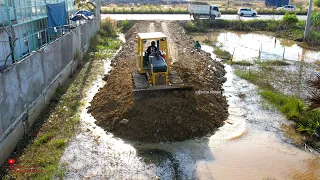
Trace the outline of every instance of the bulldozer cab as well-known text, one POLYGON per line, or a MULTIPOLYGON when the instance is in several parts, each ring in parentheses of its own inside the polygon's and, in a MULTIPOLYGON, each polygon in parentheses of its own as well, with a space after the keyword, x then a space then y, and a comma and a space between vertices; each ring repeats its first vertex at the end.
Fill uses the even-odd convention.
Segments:
POLYGON ((163 33, 159 32, 152 32, 150 33, 138 33, 137 61, 136 64, 139 73, 146 74, 148 80, 151 85, 165 85, 169 83, 169 79, 168 76, 170 72, 170 63, 168 47, 167 41, 167 37, 163 33), (150 45, 147 42, 155 41, 156 51, 151 53, 146 51, 146 48, 150 45))
POLYGON ((159 32, 153 32, 149 33, 138 33, 138 37, 136 65, 137 69, 132 72, 134 99, 142 99, 145 97, 149 97, 163 95, 171 92, 184 91, 191 91, 192 87, 185 86, 183 82, 178 73, 171 69, 171 60, 169 54, 167 38, 163 33, 159 32), (148 46, 150 45, 153 40, 155 42, 155 46, 153 46, 153 49, 156 49, 156 52, 146 52, 148 46))

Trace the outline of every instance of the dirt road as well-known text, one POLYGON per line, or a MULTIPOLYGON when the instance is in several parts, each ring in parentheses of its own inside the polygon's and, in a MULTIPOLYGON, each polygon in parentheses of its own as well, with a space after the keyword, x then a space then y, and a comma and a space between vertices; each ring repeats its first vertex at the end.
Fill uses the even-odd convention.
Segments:
POLYGON ((181 141, 196 137, 201 137, 211 133, 218 127, 222 125, 227 116, 227 103, 225 98, 219 93, 208 94, 190 93, 176 93, 135 101, 133 101, 131 72, 135 69, 135 53, 137 42, 135 36, 140 32, 145 32, 162 31, 168 36, 170 49, 173 61, 172 68, 176 70, 184 82, 188 85, 192 86, 197 92, 202 91, 220 91, 225 72, 222 65, 218 62, 211 60, 210 55, 204 52, 194 52, 192 38, 187 35, 182 27, 176 23, 164 21, 159 21, 155 22, 138 22, 130 29, 126 35, 126 41, 121 52, 116 56, 112 63, 113 69, 107 79, 106 85, 96 94, 88 111, 97 119, 97 124, 116 136, 126 140, 146 142, 181 141))

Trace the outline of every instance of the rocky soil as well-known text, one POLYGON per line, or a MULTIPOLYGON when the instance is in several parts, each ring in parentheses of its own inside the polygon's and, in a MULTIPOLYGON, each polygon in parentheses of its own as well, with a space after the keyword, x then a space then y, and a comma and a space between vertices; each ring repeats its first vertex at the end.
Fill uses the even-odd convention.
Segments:
POLYGON ((123 48, 112 61, 113 70, 109 74, 106 79, 106 84, 95 96, 88 111, 96 118, 96 123, 107 131, 112 133, 116 136, 131 141, 150 142, 181 141, 197 137, 201 137, 213 133, 216 129, 222 125, 227 116, 227 103, 225 98, 221 94, 217 92, 209 94, 199 94, 200 91, 220 91, 224 78, 225 71, 222 64, 211 59, 210 54, 194 51, 193 46, 192 38, 187 35, 182 27, 176 23, 163 21, 164 22, 138 22, 127 32, 126 37, 127 42, 123 46, 123 48), (156 30, 164 32, 168 37, 171 55, 173 62, 172 66, 178 73, 184 82, 195 89, 195 92, 175 92, 160 96, 137 100, 133 100, 131 71, 135 69, 135 55, 137 42, 136 37, 137 33, 142 32, 151 32, 156 30))

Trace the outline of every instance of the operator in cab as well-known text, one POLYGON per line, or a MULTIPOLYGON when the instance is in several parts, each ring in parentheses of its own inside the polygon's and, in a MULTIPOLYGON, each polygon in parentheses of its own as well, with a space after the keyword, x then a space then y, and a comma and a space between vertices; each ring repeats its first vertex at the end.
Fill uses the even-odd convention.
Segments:
POLYGON ((155 41, 152 41, 151 44, 152 45, 148 47, 147 51, 146 51, 148 55, 156 54, 157 50, 157 46, 156 48, 155 43, 156 45, 155 41))

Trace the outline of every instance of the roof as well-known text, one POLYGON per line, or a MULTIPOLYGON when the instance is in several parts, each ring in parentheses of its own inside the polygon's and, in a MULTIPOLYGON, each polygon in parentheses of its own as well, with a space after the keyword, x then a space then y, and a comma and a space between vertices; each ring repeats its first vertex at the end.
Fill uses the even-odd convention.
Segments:
POLYGON ((138 33, 138 36, 142 39, 160 39, 168 36, 165 35, 161 32, 151 32, 149 33, 138 33))

